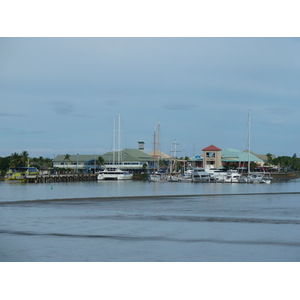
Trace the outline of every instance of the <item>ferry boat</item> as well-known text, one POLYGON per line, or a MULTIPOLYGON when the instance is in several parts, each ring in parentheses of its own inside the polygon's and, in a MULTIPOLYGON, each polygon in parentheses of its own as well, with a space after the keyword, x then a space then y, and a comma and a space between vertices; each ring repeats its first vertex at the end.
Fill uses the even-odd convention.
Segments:
POLYGON ((123 171, 117 168, 111 167, 112 168, 107 168, 104 170, 99 172, 98 176, 97 177, 98 180, 131 180, 133 176, 134 175, 126 171, 123 171))
POLYGON ((8 183, 23 183, 27 181, 27 179, 33 179, 37 177, 38 173, 39 172, 37 168, 33 167, 13 167, 9 169, 4 178, 4 181, 8 183))

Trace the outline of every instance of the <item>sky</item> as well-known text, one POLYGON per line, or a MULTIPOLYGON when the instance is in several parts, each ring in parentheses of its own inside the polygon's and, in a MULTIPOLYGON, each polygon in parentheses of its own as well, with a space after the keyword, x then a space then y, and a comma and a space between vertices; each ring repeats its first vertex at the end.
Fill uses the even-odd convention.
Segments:
MULTIPOLYGON (((176 150, 176 157, 202 155, 202 149, 212 144, 220 148, 234 148, 242 151, 248 149, 248 132, 250 127, 250 150, 257 154, 271 153, 277 156, 300 154, 298 137, 300 97, 300 39, 296 37, 276 37, 275 33, 268 37, 218 34, 214 33, 199 36, 185 35, 179 30, 174 32, 162 31, 161 37, 155 30, 153 36, 146 30, 136 35, 123 33, 118 36, 118 31, 97 36, 85 37, 79 32, 62 31, 62 38, 55 30, 52 35, 44 30, 30 34, 14 31, 10 34, 1 34, 0 41, 0 157, 8 156, 15 152, 27 151, 30 157, 42 156, 52 158, 60 154, 103 154, 113 149, 113 128, 121 114, 121 148, 138 148, 138 141, 145 141, 145 152, 150 153, 154 147, 154 132, 160 122, 160 150, 168 155, 176 150)), ((30 15, 25 16, 31 21, 30 15)))
POLYGON ((121 120, 120 126, 121 148, 137 148, 139 140, 145 141, 145 152, 154 151, 154 131, 160 121, 161 150, 168 154, 176 149, 177 157, 198 155, 202 153, 202 149, 212 144, 220 148, 232 148, 243 150, 248 149, 248 124, 250 128, 250 150, 258 154, 272 153, 277 156, 299 154, 299 140, 298 140, 300 97, 300 38, 204 38, 199 37, 165 38, 134 37, 130 38, 0 38, 0 95, 1 101, 0 122, 0 133, 1 139, 0 156, 7 156, 14 152, 27 151, 31 157, 40 156, 52 158, 59 154, 102 154, 113 149, 113 129, 120 112, 121 120), (249 109, 251 114, 248 122, 249 109))

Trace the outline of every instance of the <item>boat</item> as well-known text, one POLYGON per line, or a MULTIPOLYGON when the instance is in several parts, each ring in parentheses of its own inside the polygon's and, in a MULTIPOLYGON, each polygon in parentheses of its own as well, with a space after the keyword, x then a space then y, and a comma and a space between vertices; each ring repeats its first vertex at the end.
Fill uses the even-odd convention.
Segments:
POLYGON ((166 178, 164 177, 166 176, 162 176, 159 172, 159 161, 157 160, 158 158, 156 154, 156 127, 154 127, 154 146, 153 163, 153 173, 148 175, 148 181, 151 182, 158 182, 166 178), (157 166, 157 172, 156 169, 156 164, 157 166))
POLYGON ((247 175, 242 176, 239 178, 239 182, 244 183, 267 183, 267 184, 271 183, 272 179, 271 174, 268 172, 250 172, 250 122, 251 110, 249 110, 248 117, 248 166, 247 171, 248 169, 247 175))
POLYGON ((184 173, 184 174, 181 175, 180 178, 181 181, 186 181, 184 182, 192 181, 192 174, 191 176, 192 172, 192 169, 188 169, 190 170, 186 170, 184 173))
MULTIPOLYGON (((121 159, 120 140, 120 112, 118 115, 118 155, 117 164, 115 161, 115 147, 114 145, 113 148, 113 165, 115 166, 106 167, 103 171, 99 171, 97 176, 97 180, 130 180, 133 178, 133 174, 132 174, 127 171, 122 170, 118 167, 117 166, 121 164, 121 159)), ((113 133, 113 140, 115 146, 115 125, 114 124, 113 133)))
POLYGON ((205 171, 210 174, 211 180, 212 181, 219 182, 223 182, 225 177, 228 175, 225 171, 214 168, 210 168, 208 167, 204 169, 206 170, 205 171))
POLYGON ((252 172, 245 176, 244 176, 240 178, 240 182, 247 183, 263 183, 270 184, 273 178, 269 172, 252 172))
POLYGON ((33 167, 13 167, 9 169, 4 178, 4 181, 8 183, 23 183, 27 182, 27 179, 33 179, 37 177, 38 173, 39 172, 37 168, 33 167))
POLYGON ((133 176, 134 175, 126 171, 121 170, 115 167, 109 167, 111 168, 107 168, 102 171, 99 172, 97 178, 99 180, 131 180, 133 176))
POLYGON ((228 169, 227 174, 224 178, 224 181, 222 182, 229 183, 233 183, 240 182, 241 174, 239 174, 237 170, 229 170, 228 169))
POLYGON ((192 172, 191 174, 192 182, 210 182, 210 178, 211 178, 209 173, 207 172, 206 172, 204 168, 196 167, 195 167, 192 172))
POLYGON ((148 177, 148 181, 151 182, 158 182, 162 180, 161 175, 157 174, 149 174, 148 177))
POLYGON ((168 176, 167 177, 167 181, 172 182, 180 182, 181 180, 181 176, 176 175, 172 175, 172 174, 168 176))

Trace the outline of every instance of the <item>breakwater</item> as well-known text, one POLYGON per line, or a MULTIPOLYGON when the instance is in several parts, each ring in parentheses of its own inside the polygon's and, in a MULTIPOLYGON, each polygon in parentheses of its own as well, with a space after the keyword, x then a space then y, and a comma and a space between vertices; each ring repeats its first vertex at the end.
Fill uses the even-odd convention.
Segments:
POLYGON ((62 182, 71 182, 90 181, 96 181, 97 179, 97 174, 61 174, 57 175, 38 175, 34 178, 27 179, 27 182, 40 183, 62 182))

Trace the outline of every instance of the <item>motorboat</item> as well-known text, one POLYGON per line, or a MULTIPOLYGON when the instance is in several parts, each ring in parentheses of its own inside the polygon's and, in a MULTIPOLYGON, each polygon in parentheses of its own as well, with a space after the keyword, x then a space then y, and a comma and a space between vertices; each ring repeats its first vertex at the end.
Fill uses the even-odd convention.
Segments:
POLYGON ((266 172, 252 172, 254 173, 250 173, 246 176, 242 176, 240 179, 240 182, 247 183, 263 183, 270 184, 273 178, 270 173, 266 172))
POLYGON ((112 168, 107 168, 104 170, 99 172, 98 176, 97 177, 98 180, 131 180, 133 176, 134 175, 126 171, 121 170, 117 168, 111 167, 112 168))
POLYGON ((224 182, 227 183, 233 183, 240 182, 241 174, 239 174, 237 170, 229 170, 228 169, 227 174, 224 178, 224 182))
POLYGON ((148 177, 148 181, 151 182, 156 182, 161 181, 161 175, 157 174, 149 174, 148 177))
POLYGON ((206 168, 205 167, 205 171, 210 174, 211 180, 217 182, 223 182, 225 177, 228 175, 225 171, 214 168, 208 168, 210 167, 206 168))
POLYGON ((205 171, 205 169, 203 168, 198 167, 194 168, 191 174, 192 181, 195 182, 210 182, 210 180, 211 178, 209 173, 205 171))

